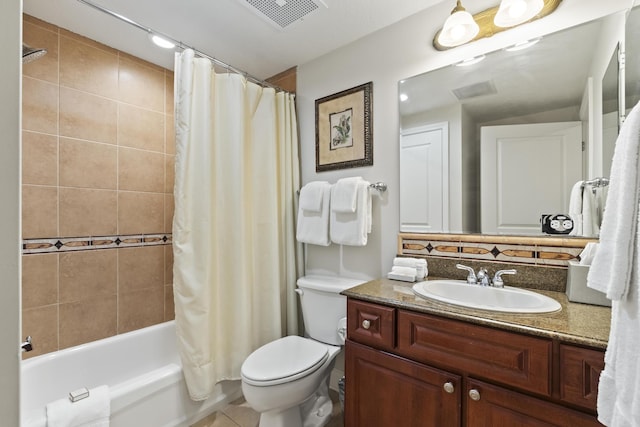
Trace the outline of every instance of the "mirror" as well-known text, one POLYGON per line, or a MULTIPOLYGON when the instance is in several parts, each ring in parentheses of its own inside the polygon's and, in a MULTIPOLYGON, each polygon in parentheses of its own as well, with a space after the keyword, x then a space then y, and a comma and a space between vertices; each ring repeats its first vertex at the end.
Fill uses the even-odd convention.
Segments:
POLYGON ((617 74, 613 60, 615 50, 623 36, 625 15, 620 13, 545 36, 527 49, 497 51, 489 54, 480 62, 463 66, 452 65, 403 80, 398 84, 400 124, 400 232, 437 232, 503 234, 541 234, 541 215, 568 213, 571 189, 576 182, 604 176, 604 164, 610 163, 610 151, 603 147, 604 113, 610 113, 608 90, 612 79, 617 87, 617 74), (549 134, 535 136, 538 145, 515 149, 517 144, 504 144, 505 140, 516 141, 519 134, 507 137, 485 131, 506 128, 550 124, 549 134), (484 172, 482 157, 488 157, 487 143, 481 142, 482 132, 494 137, 493 156, 502 160, 503 164, 489 163, 493 178, 484 172), (497 228, 486 228, 486 222, 498 224, 497 228), (560 145, 550 145, 549 139, 560 141, 560 145), (438 170, 434 166, 439 162, 444 166, 438 170), (569 126, 573 131, 557 130, 569 126), (494 206, 487 209, 488 199, 494 206), (575 141, 569 142, 568 132, 575 141))

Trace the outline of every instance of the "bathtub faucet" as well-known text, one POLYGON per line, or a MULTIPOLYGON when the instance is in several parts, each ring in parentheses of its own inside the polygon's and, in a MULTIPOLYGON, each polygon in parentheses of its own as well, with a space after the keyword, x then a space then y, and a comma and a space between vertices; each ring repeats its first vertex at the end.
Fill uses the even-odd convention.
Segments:
POLYGON ((28 352, 33 350, 32 341, 32 340, 31 336, 27 336, 25 340, 21 345, 21 348, 22 352, 28 352))

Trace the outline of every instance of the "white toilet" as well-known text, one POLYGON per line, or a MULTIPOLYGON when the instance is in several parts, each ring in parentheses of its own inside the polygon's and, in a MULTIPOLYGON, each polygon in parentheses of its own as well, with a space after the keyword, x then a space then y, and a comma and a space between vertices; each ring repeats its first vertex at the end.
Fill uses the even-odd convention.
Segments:
POLYGON ((330 375, 335 363, 335 358, 340 351, 346 336, 346 298, 339 292, 364 282, 360 280, 329 276, 312 275, 299 278, 297 282, 306 331, 309 338, 304 338, 297 336, 288 336, 269 343, 254 351, 244 362, 241 369, 243 394, 248 404, 255 410, 261 413, 259 427, 323 427, 330 419, 333 406, 328 393, 330 375))

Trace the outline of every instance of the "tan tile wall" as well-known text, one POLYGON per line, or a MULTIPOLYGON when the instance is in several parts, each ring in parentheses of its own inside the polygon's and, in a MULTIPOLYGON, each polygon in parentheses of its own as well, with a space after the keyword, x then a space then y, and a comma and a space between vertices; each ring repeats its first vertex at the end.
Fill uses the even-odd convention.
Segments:
MULTIPOLYGON (((173 213, 173 173, 175 149, 173 135, 173 73, 65 30, 25 15, 24 20, 24 42, 35 47, 45 47, 49 52, 39 60, 23 65, 23 239, 59 239, 73 237, 170 234, 173 213)), ((172 253, 170 239, 167 244, 149 246, 23 254, 23 333, 33 337, 34 349, 24 357, 46 353, 159 323, 173 318, 172 253)))

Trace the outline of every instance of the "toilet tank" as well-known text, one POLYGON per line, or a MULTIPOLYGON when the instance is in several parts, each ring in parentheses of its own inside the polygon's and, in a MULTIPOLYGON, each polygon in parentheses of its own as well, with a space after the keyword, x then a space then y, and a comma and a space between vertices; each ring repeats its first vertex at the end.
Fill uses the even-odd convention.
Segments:
POLYGON ((365 280, 332 276, 310 275, 299 278, 297 282, 298 287, 297 291, 300 295, 301 305, 306 332, 310 338, 332 345, 344 345, 344 338, 339 335, 338 330, 341 325, 346 328, 346 322, 341 319, 346 319, 346 297, 339 294, 344 290, 362 284, 365 280))

